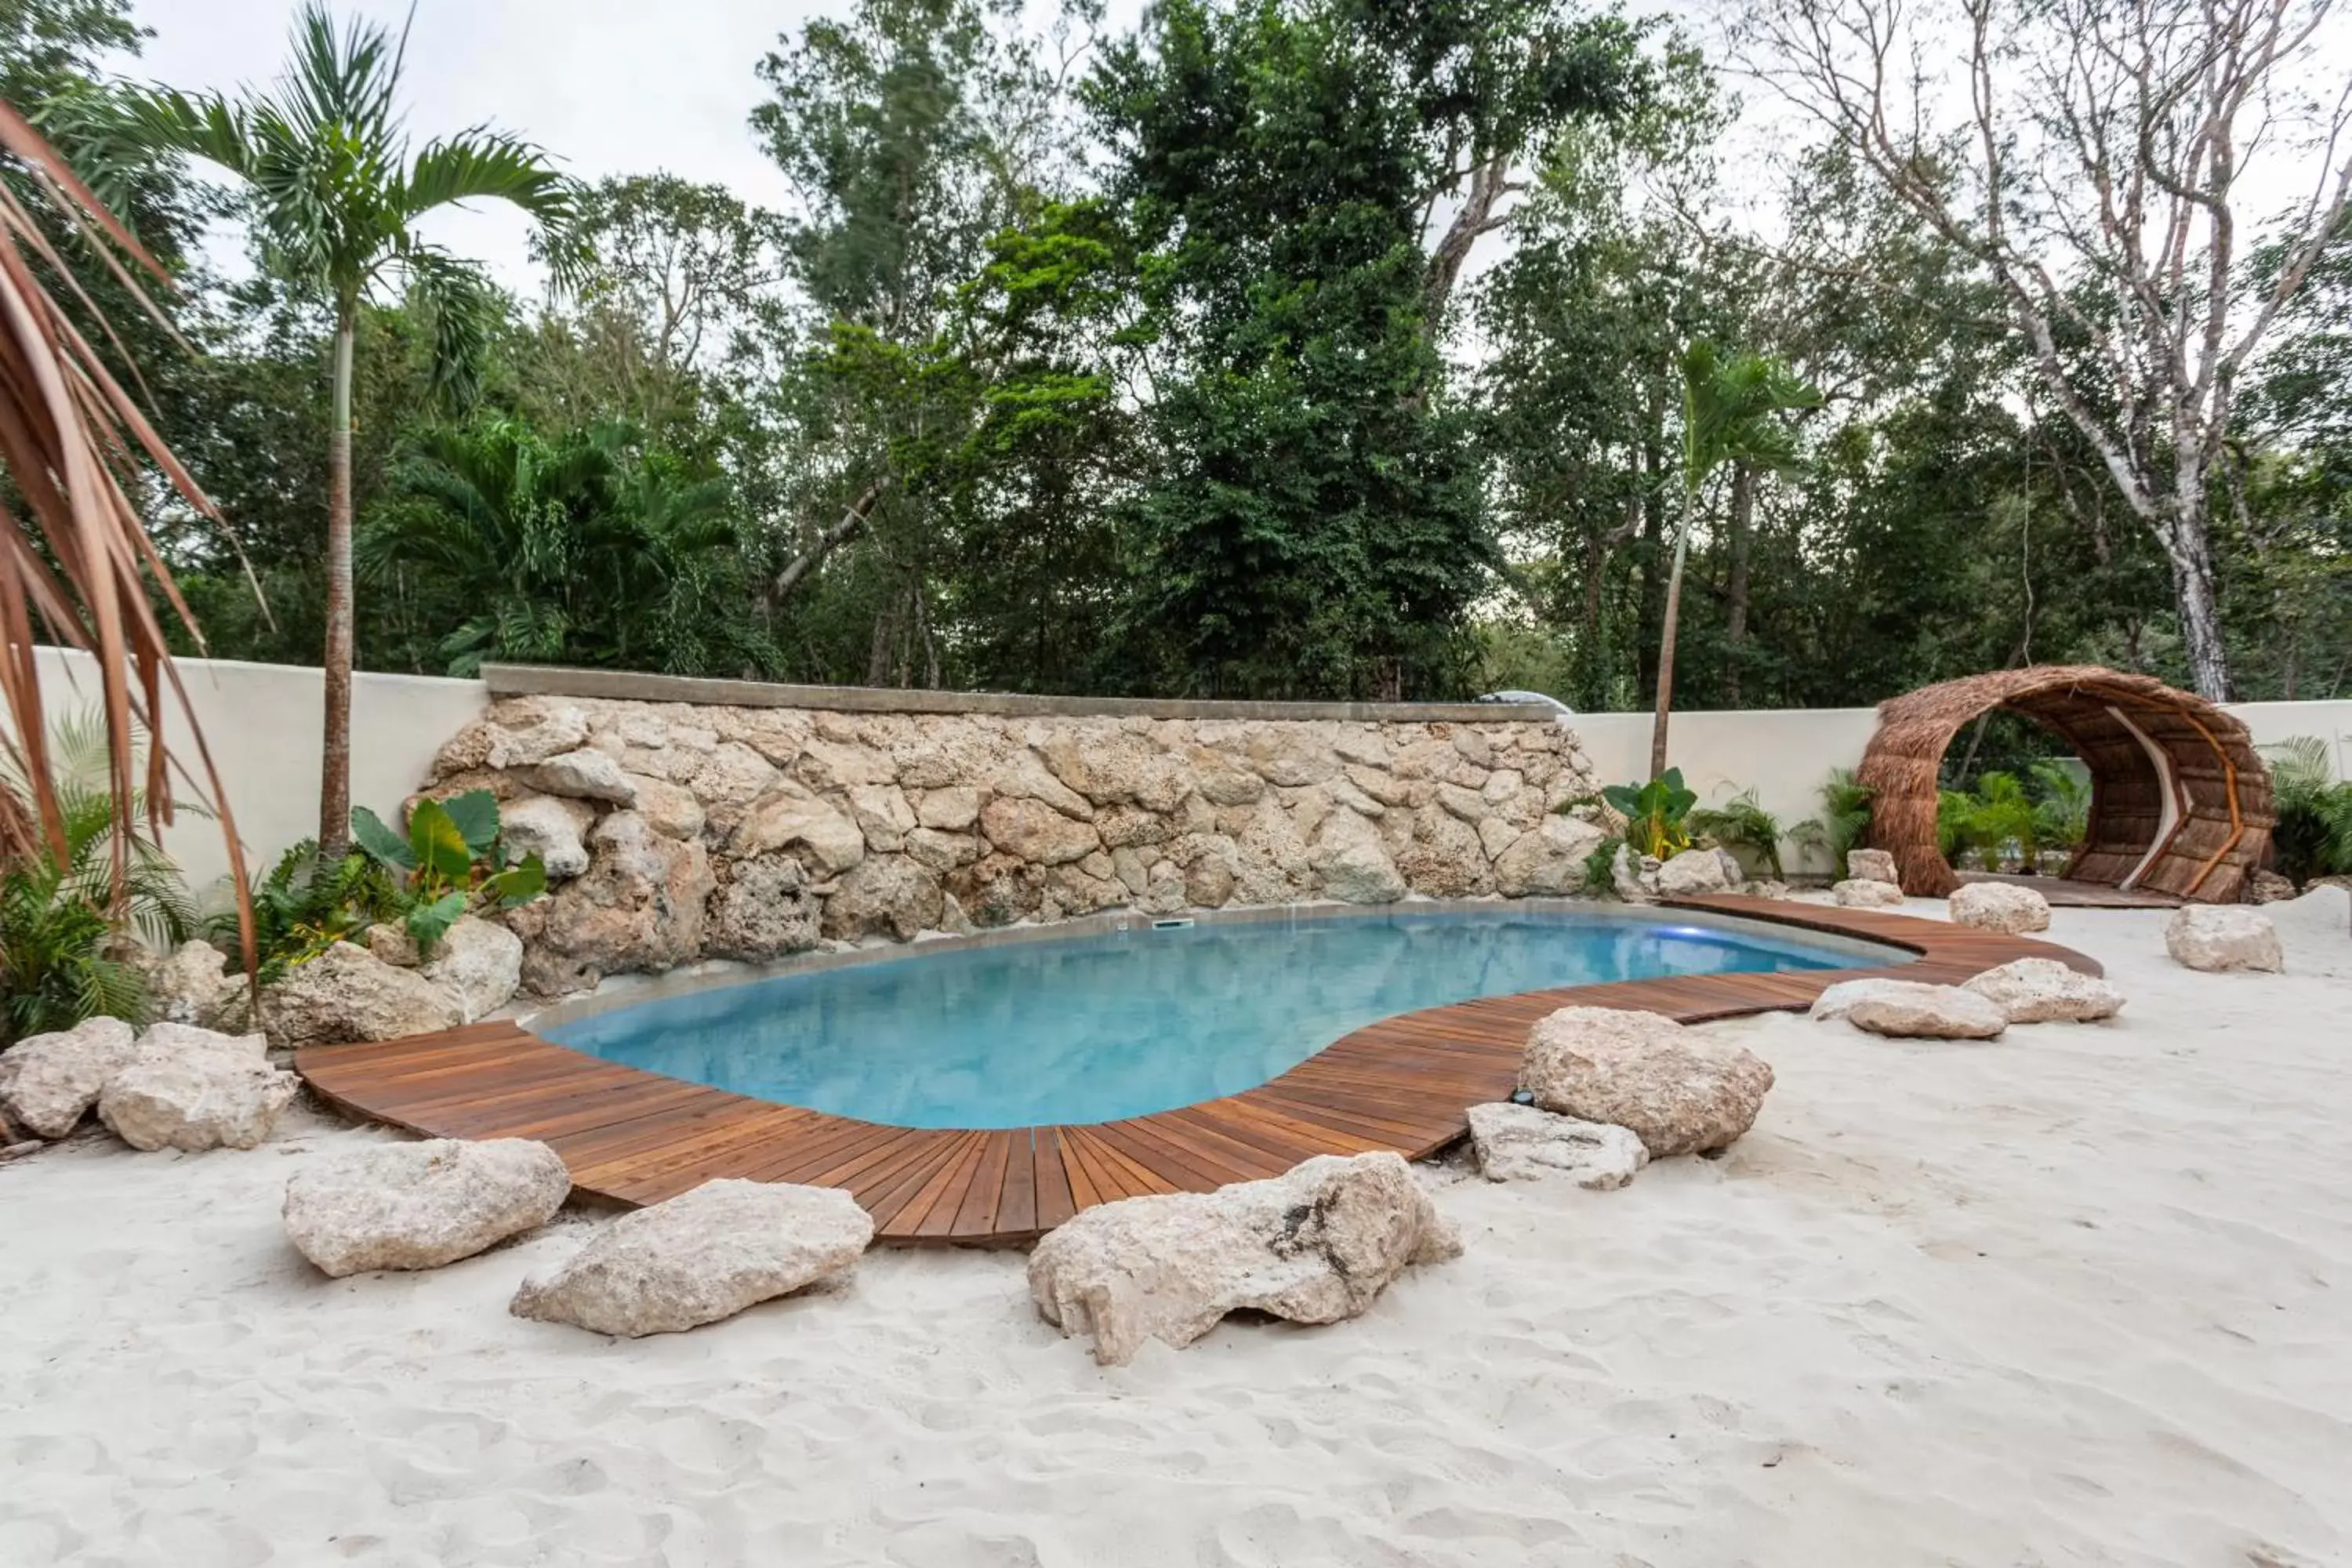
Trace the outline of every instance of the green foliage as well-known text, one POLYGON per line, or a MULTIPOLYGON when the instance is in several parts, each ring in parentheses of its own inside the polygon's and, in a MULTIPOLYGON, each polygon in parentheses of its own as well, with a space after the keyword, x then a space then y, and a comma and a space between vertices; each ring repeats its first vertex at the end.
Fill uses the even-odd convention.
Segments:
POLYGON ((1999 870, 2014 858, 2029 870, 2037 867, 2040 849, 2042 817, 2022 783, 2013 773, 1996 770, 1980 774, 1974 793, 1949 789, 1939 793, 1937 819, 1938 845, 1948 860, 1971 852, 1984 869, 1999 870))
MULTIPOLYGON (((187 936, 194 916, 175 866, 154 844, 141 837, 120 837, 107 785, 105 730, 95 712, 58 720, 50 733, 51 775, 65 841, 62 858, 49 846, 0 866, 0 1042, 67 1027, 99 1014, 144 1022, 146 994, 140 969, 129 958, 139 939, 165 949, 187 936), (113 858, 119 852, 126 862, 119 897, 112 884, 113 858)), ((31 814, 27 784, 21 773, 0 769, 0 787, 18 798, 20 812, 31 814)), ((135 822, 147 813, 144 793, 135 793, 129 814, 135 822)))
POLYGON ((1857 781, 1852 769, 1834 769, 1821 788, 1822 816, 1797 825, 1789 836, 1799 844, 1823 848, 1832 858, 1833 876, 1841 880, 1849 875, 1848 858, 1853 849, 1862 847, 1869 834, 1874 789, 1857 781))
POLYGON ((1785 876, 1779 846, 1787 834, 1778 818, 1760 805, 1755 789, 1738 793, 1723 807, 1696 809, 1689 813, 1685 823, 1692 837, 1706 838, 1740 857, 1752 871, 1761 869, 1777 880, 1785 876))
POLYGON ((512 907, 538 898, 547 886, 544 867, 535 853, 511 868, 503 866, 497 803, 490 792, 478 789, 442 801, 420 798, 409 811, 405 836, 395 832, 364 806, 352 811, 352 833, 361 851, 385 874, 393 897, 391 902, 420 953, 427 954, 458 919, 475 910, 512 907))
POLYGON ((1645 784, 1605 786, 1601 793, 1603 802, 1626 822, 1623 841, 1636 852, 1663 861, 1692 845, 1690 816, 1699 799, 1696 792, 1685 787, 1680 769, 1672 768, 1645 784))
POLYGON ((2031 775, 2037 798, 2034 807, 2035 839, 2042 847, 2073 851, 2081 848, 2087 836, 2093 789, 2086 773, 2067 765, 2044 760, 2032 763, 2031 775))
MULTIPOLYGON (((254 913, 258 978, 265 984, 280 978, 288 969, 317 956, 340 941, 357 941, 376 921, 395 917, 403 908, 397 887, 378 862, 358 850, 322 863, 315 841, 304 840, 289 848, 264 879, 251 887, 250 902, 254 913)), ((226 913, 211 921, 209 934, 224 944, 236 940, 235 915, 226 913)))
POLYGON ((2315 737, 2294 737, 2273 749, 2270 759, 2277 821, 2273 832, 2273 855, 2278 872, 2299 885, 2316 876, 2352 875, 2352 781, 2337 782, 2332 776, 2326 742, 2315 737))

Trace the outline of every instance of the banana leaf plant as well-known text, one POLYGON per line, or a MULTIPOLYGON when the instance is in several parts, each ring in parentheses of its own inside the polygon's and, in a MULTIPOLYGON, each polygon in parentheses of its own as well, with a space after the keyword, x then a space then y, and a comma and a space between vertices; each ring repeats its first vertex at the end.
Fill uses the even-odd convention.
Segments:
POLYGON ((1601 798, 1627 823, 1623 840, 1638 853, 1664 861, 1692 845, 1687 818, 1699 801, 1697 794, 1685 786, 1680 769, 1670 768, 1646 784, 1604 786, 1601 798))
POLYGON ((461 916, 484 909, 514 907, 538 898, 547 885, 544 867, 537 854, 528 855, 517 866, 503 867, 499 845, 499 813, 494 795, 478 789, 441 801, 420 799, 409 813, 405 836, 395 832, 372 811, 359 806, 352 812, 352 837, 361 848, 395 878, 403 910, 402 922, 421 954, 428 953, 461 916))

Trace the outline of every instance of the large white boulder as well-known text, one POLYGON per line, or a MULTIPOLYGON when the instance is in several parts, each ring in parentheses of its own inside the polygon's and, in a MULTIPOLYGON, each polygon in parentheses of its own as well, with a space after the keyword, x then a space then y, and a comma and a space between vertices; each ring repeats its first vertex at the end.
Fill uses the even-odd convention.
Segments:
POLYGON ((1585 881, 1587 859, 1608 838, 1605 831, 1595 824, 1572 816, 1549 812, 1536 826, 1524 832, 1496 856, 1493 869, 1495 889, 1507 897, 1558 896, 1577 892, 1585 881))
POLYGON ((1737 884, 1727 874, 1721 855, 1708 848, 1691 848, 1664 860, 1656 875, 1657 893, 1669 898, 1724 893, 1737 884))
POLYGON ((1125 1365, 1151 1337, 1181 1349, 1202 1337, 1231 1311, 1252 1309, 1297 1322, 1326 1323, 1360 1315, 1407 1266, 1455 1258, 1462 1245, 1398 1154, 1319 1155, 1273 1179, 1229 1184, 1212 1193, 1140 1196, 1088 1208, 1045 1237, 1031 1253, 1027 1280, 1041 1314, 1067 1336, 1091 1334, 1097 1363, 1125 1365))
POLYGON ((1810 1016, 1819 1021, 1843 1019, 1866 1031, 1888 1037, 1951 1039, 1989 1039, 2000 1036, 2010 1020, 2002 1006, 1990 997, 1961 987, 1881 978, 1847 981, 1827 987, 1816 1000, 1810 1016))
POLYGON ((452 994, 460 1007, 461 1022, 470 1023, 488 1016, 512 998, 520 985, 523 945, 520 939, 504 926, 471 914, 460 917, 439 940, 419 970, 423 978, 452 994))
POLYGON ((1862 879, 1850 879, 1834 883, 1832 891, 1836 903, 1841 907, 1856 908, 1891 908, 1902 906, 1905 897, 1899 886, 1888 881, 1862 879))
POLYGON ((2042 894, 2032 889, 2003 881, 1965 883, 1951 894, 1947 903, 1950 920, 1957 924, 2017 935, 2048 930, 2051 922, 2051 908, 2042 894))
POLYGON ((243 972, 229 970, 227 955, 203 940, 192 939, 173 951, 149 977, 149 999, 152 1015, 159 1019, 214 1028, 249 1014, 243 972))
POLYGON ((2272 918, 2253 908, 2241 905, 2187 904, 2176 910, 2166 929, 2167 952, 2177 962, 2189 968, 2210 972, 2244 970, 2276 973, 2284 968, 2282 946, 2272 918))
POLYGON ((1869 848, 1858 848, 1848 851, 1846 860, 1847 879, 1857 880, 1873 880, 1891 884, 1899 884, 1899 876, 1894 857, 1889 851, 1869 848))
POLYGON ((248 1054, 228 1048, 145 1052, 107 1083, 97 1104, 101 1121, 126 1142, 142 1151, 169 1147, 190 1152, 223 1147, 251 1150, 265 1140, 299 1086, 296 1077, 248 1054))
POLYGON ((137 1060, 163 1059, 195 1054, 222 1054, 249 1061, 267 1061, 268 1043, 265 1035, 256 1032, 234 1034, 167 1020, 152 1025, 139 1035, 137 1060))
POLYGON ((1750 1128, 1773 1081, 1772 1068, 1750 1052, 1695 1032, 1657 1013, 1597 1007, 1570 1007, 1554 1013, 1533 1026, 1521 1066, 1520 1082, 1541 1110, 1633 1131, 1654 1158, 1726 1148, 1750 1128))
POLYGON ((1467 1117, 1471 1139, 1483 1174, 1490 1181, 1537 1179, 1564 1174, 1589 1190, 1611 1190, 1624 1186, 1651 1158, 1640 1138, 1627 1128, 1583 1121, 1517 1103, 1497 1102, 1468 1107, 1467 1117))
POLYGON ((1369 904, 1391 902, 1402 898, 1408 889, 1406 882, 1372 823, 1350 808, 1337 807, 1326 817, 1309 854, 1309 864, 1320 878, 1326 896, 1349 903, 1369 904))
POLYGON ((536 763, 513 769, 516 778, 544 795, 629 806, 636 803, 636 786, 617 760, 604 752, 584 748, 554 755, 536 763))
POLYGON ((873 1221, 848 1193, 835 1189, 722 1178, 620 1217, 553 1272, 526 1279, 509 1307, 519 1317, 571 1323, 602 1333, 629 1337, 682 1331, 733 1315, 757 1303, 852 1270, 873 1237, 873 1221))
POLYGON ((291 1048, 320 1044, 386 1040, 454 1027, 466 1021, 464 1006, 454 992, 425 978, 420 972, 391 965, 352 943, 338 942, 318 956, 297 966, 263 994, 264 1026, 272 1044, 291 1048))
POLYGON ((579 876, 589 868, 590 857, 582 836, 593 826, 595 816, 594 807, 582 801, 553 795, 528 794, 508 802, 501 807, 499 833, 503 852, 509 862, 519 863, 530 855, 538 854, 550 880, 562 880, 579 876))
POLYGON ((561 1156, 545 1143, 516 1138, 474 1142, 446 1139, 382 1145, 306 1163, 288 1182, 282 1212, 289 1237, 305 1257, 331 1277, 378 1270, 433 1268, 474 1254, 546 1222, 562 1206, 571 1188, 570 1175, 561 1156))
POLYGON ((2124 1006, 2126 998, 2119 989, 2105 979, 2083 973, 2057 960, 2026 957, 1985 972, 1966 982, 1964 989, 1986 997, 2000 1006, 2011 1025, 2053 1021, 2093 1022, 2111 1017, 2124 1006))
POLYGON ((0 1055, 0 1107, 16 1125, 40 1138, 56 1139, 68 1135, 96 1103, 107 1083, 137 1058, 137 1041, 132 1026, 120 1019, 96 1016, 69 1029, 27 1037, 0 1055))

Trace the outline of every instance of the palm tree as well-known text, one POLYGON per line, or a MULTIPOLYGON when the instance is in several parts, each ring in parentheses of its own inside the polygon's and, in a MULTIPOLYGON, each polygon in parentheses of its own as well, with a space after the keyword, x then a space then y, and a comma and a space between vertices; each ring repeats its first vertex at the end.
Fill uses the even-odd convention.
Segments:
POLYGON ((1715 343, 1695 339, 1683 354, 1683 506, 1665 601, 1651 758, 1651 776, 1664 773, 1681 593, 1690 536, 1698 516, 1702 489, 1713 471, 1727 460, 1776 472, 1796 467, 1795 431, 1779 414, 1819 406, 1822 395, 1777 359, 1752 353, 1726 355, 1715 343))
POLYGON ((331 856, 348 843, 350 700, 352 656, 352 542, 353 506, 351 453, 354 342, 360 306, 372 290, 397 279, 436 321, 437 370, 446 378, 464 374, 484 310, 487 285, 475 267, 421 239, 415 224, 435 209, 478 198, 513 203, 552 232, 567 229, 574 211, 572 190, 533 145, 481 127, 431 142, 412 153, 395 100, 405 39, 357 18, 339 34, 320 0, 309 0, 296 20, 290 61, 275 89, 230 99, 158 87, 126 93, 108 114, 127 152, 172 154, 209 163, 236 178, 249 191, 267 266, 298 286, 316 291, 332 310, 334 325, 326 567, 325 726, 319 840, 331 856))
MULTIPOLYGON (((169 689, 219 816, 236 885, 243 888, 242 856, 226 798, 170 652, 151 585, 201 648, 203 637, 142 525, 125 484, 142 456, 191 508, 215 516, 210 503, 31 267, 36 258, 89 303, 25 200, 0 184, 0 468, 11 484, 0 511, 0 703, 11 723, 0 727, 0 849, 11 913, 49 910, 69 880, 111 921, 137 916, 161 826, 174 812, 170 772, 189 777, 164 734, 169 689), (62 787, 44 712, 37 642, 46 639, 91 655, 97 665, 100 701, 88 788, 62 787)), ((38 197, 87 240, 140 307, 155 311, 131 268, 168 288, 170 276, 15 108, 0 102, 0 146, 38 197)), ((0 942, 0 971, 18 972, 30 954, 12 932, 0 942)), ((239 922, 248 970, 253 958, 249 908, 239 894, 239 922)))

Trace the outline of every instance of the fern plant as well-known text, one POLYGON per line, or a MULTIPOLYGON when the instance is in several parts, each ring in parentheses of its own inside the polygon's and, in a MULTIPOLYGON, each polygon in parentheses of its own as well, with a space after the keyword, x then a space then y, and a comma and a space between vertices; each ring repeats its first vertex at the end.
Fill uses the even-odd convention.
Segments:
POLYGON ((2315 737, 2294 737, 2270 750, 2276 822, 2272 837, 2278 872, 2298 884, 2318 876, 2352 874, 2352 783, 2334 780, 2326 742, 2315 737))
POLYGON ((2033 763, 2030 770, 2039 799, 2034 807, 2036 838, 2042 847, 2070 851, 2080 849, 2087 836, 2092 791, 2088 780, 2063 764, 2047 761, 2033 763))
POLYGON ((1785 832, 1777 816, 1763 808, 1753 788, 1734 795, 1723 807, 1695 810, 1686 818, 1690 831, 1740 857, 1751 871, 1763 868, 1775 881, 1784 878, 1780 845, 1785 832))
MULTIPOLYGON (((287 849, 267 877, 250 889, 260 982, 267 984, 282 977, 288 968, 309 961, 341 941, 354 940, 377 921, 396 916, 402 908, 395 887, 373 860, 355 850, 330 862, 321 862, 315 840, 304 840, 287 849)), ((234 913, 226 913, 211 921, 209 933, 216 942, 234 942, 237 934, 234 913)))
POLYGON ((1819 792, 1823 807, 1822 816, 1796 825, 1788 837, 1805 847, 1822 848, 1830 856, 1835 876, 1843 880, 1849 873, 1848 856, 1867 838, 1872 820, 1873 787, 1858 782, 1852 769, 1834 769, 1819 792))
MULTIPOLYGON (((144 818, 148 804, 142 791, 134 790, 126 813, 118 813, 107 785, 106 731, 98 714, 63 717, 50 727, 51 786, 59 812, 64 853, 45 842, 0 868, 0 1036, 10 1040, 70 1026, 101 1014, 143 1023, 148 1001, 141 969, 131 961, 139 937, 162 949, 184 940, 195 921, 176 865, 155 845, 133 834, 119 836, 119 823, 144 818), (118 839, 125 870, 118 888, 113 875, 118 839)), ((0 786, 29 814, 32 785, 18 768, 0 769, 0 786)))

